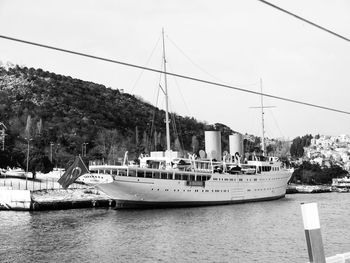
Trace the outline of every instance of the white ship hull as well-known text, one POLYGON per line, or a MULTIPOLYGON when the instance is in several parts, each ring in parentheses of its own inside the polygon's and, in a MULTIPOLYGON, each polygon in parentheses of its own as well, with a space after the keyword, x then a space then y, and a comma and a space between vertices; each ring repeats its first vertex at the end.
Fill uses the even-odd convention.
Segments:
POLYGON ((287 183, 291 175, 288 171, 281 170, 277 172, 271 172, 256 174, 239 174, 235 175, 231 174, 222 174, 216 173, 212 174, 210 180, 203 182, 198 182, 203 185, 189 185, 189 181, 181 180, 164 179, 123 176, 115 176, 114 181, 107 184, 101 184, 96 187, 112 198, 116 200, 117 208, 137 208, 195 206, 226 204, 261 201, 278 199, 285 196, 287 183))

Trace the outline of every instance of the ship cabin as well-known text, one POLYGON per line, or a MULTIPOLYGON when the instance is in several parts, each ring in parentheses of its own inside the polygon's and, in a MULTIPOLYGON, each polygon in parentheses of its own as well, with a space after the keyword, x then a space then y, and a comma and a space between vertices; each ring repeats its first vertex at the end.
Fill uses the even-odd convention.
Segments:
POLYGON ((205 160, 199 159, 193 160, 178 158, 170 160, 166 158, 150 158, 140 162, 140 166, 117 165, 115 166, 108 165, 110 166, 97 165, 89 169, 97 174, 109 174, 115 179, 116 176, 136 177, 145 178, 175 180, 182 180, 187 181, 189 185, 198 184, 203 184, 195 182, 204 182, 209 180, 214 173, 220 173, 236 175, 240 175, 244 174, 251 175, 259 174, 262 172, 267 172, 272 170, 271 165, 261 165, 262 162, 250 164, 227 163, 227 164, 220 162, 214 162, 210 160, 205 160))
POLYGON ((255 155, 250 155, 247 160, 244 161, 245 164, 256 166, 257 173, 266 172, 273 172, 280 171, 282 167, 280 162, 279 161, 278 157, 269 156, 255 155))

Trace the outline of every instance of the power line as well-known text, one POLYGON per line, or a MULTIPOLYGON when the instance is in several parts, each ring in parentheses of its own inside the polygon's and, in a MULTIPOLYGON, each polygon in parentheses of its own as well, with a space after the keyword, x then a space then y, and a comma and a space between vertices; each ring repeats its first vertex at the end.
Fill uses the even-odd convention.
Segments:
POLYGON ((310 21, 297 15, 282 8, 264 0, 257 0, 276 9, 294 17, 307 23, 322 30, 346 41, 350 42, 350 39, 339 34, 324 27, 310 21))
POLYGON ((257 92, 245 89, 211 81, 201 79, 193 77, 164 71, 138 65, 120 61, 110 59, 96 56, 74 51, 64 49, 46 45, 28 41, 10 37, 2 35, 0 35, 0 38, 36 46, 54 50, 76 55, 77 55, 94 59, 108 62, 122 65, 135 68, 146 70, 159 73, 165 74, 176 77, 190 80, 211 85, 218 86, 239 91, 257 95, 285 101, 312 107, 331 111, 350 115, 350 112, 328 107, 323 106, 291 99, 273 95, 264 93, 257 92))

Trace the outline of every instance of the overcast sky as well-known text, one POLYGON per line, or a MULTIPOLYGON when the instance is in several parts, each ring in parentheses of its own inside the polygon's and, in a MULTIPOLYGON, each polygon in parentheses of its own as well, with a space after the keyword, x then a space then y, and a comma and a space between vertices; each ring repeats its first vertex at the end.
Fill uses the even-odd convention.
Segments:
MULTIPOLYGON (((154 68, 161 69, 161 31, 164 26, 168 71, 231 85, 259 92, 261 78, 264 93, 321 105, 350 112, 350 43, 333 36, 255 0, 223 0, 218 1, 200 0, 196 1, 182 0, 126 1, 60 0, 54 1, 0 0, 0 35, 3 35, 154 68)), ((155 105, 160 78, 159 74, 59 52, 0 39, 0 59, 4 64, 8 61, 29 67, 33 67, 98 83, 136 95, 155 105)), ((248 108, 261 105, 259 96, 186 80, 169 77, 168 81, 171 110, 181 115, 192 116, 198 120, 210 123, 221 122, 242 133, 261 135, 261 119, 259 110, 248 108)), ((271 138, 283 137, 292 138, 310 133, 331 135, 350 134, 350 115, 342 114, 272 99, 264 98, 264 105, 276 107, 265 110, 265 127, 267 136, 271 138)), ((350 0, 270 0, 275 4, 345 36, 350 38, 350 0)), ((164 108, 164 98, 160 97, 158 106, 164 108)))

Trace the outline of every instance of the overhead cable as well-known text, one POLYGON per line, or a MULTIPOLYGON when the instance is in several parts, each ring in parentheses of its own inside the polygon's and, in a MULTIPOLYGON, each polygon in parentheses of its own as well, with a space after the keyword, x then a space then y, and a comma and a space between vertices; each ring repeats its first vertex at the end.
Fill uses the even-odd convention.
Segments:
POLYGON ((257 0, 276 9, 294 17, 307 23, 315 27, 327 32, 337 37, 347 41, 350 42, 350 39, 335 32, 328 29, 313 22, 293 13, 282 8, 264 0, 257 0))
POLYGON ((350 115, 350 111, 346 111, 314 104, 296 100, 264 93, 257 92, 245 89, 211 81, 201 79, 193 77, 164 71, 138 65, 106 58, 96 56, 83 53, 46 45, 28 41, 6 36, 0 34, 0 38, 27 44, 40 47, 54 50, 71 54, 77 55, 94 59, 108 62, 130 67, 141 69, 154 72, 161 73, 176 77, 190 80, 211 85, 218 86, 247 93, 268 97, 289 102, 308 106, 312 107, 331 111, 350 115))

